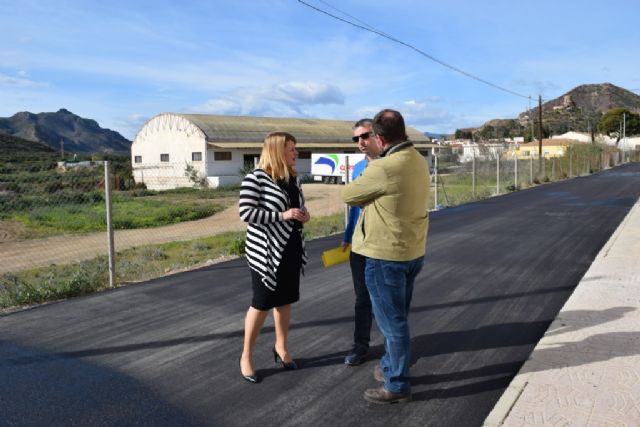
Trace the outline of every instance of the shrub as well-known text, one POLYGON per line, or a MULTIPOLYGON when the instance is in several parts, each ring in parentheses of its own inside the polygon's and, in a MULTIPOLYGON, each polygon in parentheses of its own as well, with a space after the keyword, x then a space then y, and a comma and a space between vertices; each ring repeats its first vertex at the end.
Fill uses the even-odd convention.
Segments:
POLYGON ((246 242, 244 238, 237 238, 231 243, 230 252, 231 254, 240 256, 245 254, 246 246, 246 242))

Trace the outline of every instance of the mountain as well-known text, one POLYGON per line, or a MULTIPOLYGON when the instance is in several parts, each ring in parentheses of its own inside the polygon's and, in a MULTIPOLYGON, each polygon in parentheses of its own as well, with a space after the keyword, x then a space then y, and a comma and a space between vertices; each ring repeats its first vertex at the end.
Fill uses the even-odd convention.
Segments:
MULTIPOLYGON (((577 131, 586 132, 596 129, 598 122, 607 111, 613 108, 623 108, 636 113, 640 112, 640 96, 628 90, 609 83, 589 84, 581 85, 558 97, 542 104, 542 120, 544 128, 552 135, 562 134, 568 131, 577 131)), ((471 129, 475 132, 485 133, 488 137, 492 132, 502 136, 519 136, 531 129, 532 121, 537 124, 539 107, 520 113, 516 119, 495 119, 488 121, 479 128, 471 129)))
POLYGON ((65 153, 89 154, 108 151, 125 154, 130 152, 131 142, 118 133, 108 129, 101 128, 96 121, 78 116, 65 109, 61 109, 54 113, 48 112, 35 114, 28 112, 20 112, 8 118, 0 118, 0 134, 10 135, 29 140, 41 142, 59 152, 62 142, 65 153))
MULTIPOLYGON (((542 116, 543 126, 553 134, 561 134, 571 130, 585 132, 596 129, 598 123, 606 112, 614 108, 623 108, 635 113, 640 112, 640 96, 628 90, 609 83, 601 84, 587 84, 579 86, 559 97, 542 104, 542 116)), ((521 113, 518 118, 520 124, 527 126, 531 119, 537 122, 539 108, 535 107, 529 112, 521 113)))

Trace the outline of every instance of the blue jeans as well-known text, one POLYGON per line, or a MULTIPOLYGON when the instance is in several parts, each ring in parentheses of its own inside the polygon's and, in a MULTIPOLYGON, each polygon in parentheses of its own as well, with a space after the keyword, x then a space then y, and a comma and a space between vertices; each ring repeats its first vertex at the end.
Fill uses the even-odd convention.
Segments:
POLYGON ((370 334, 372 323, 372 310, 371 299, 365 283, 365 275, 366 257, 351 251, 349 259, 355 295, 355 310, 354 321, 355 325, 354 332, 354 347, 358 348, 369 349, 370 334))
POLYGON ((415 279, 422 268, 424 257, 409 261, 390 261, 367 258, 365 272, 366 285, 371 297, 373 312, 377 323, 385 339, 385 353, 380 362, 380 366, 385 378, 385 388, 389 391, 395 393, 410 393, 410 336, 408 322, 408 317, 415 279))

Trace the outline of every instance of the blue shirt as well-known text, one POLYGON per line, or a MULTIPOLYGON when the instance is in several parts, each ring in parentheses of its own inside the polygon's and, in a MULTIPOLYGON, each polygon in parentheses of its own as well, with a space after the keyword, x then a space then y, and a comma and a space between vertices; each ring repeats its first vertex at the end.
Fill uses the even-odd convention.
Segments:
MULTIPOLYGON (((355 206, 351 206, 349 209, 347 225, 345 231, 343 241, 349 244, 352 242, 352 238, 355 228, 358 219, 361 211, 360 207, 355 206)), ((354 165, 352 173, 352 181, 355 181, 358 176, 363 172, 366 167, 368 163, 368 159, 366 157, 354 165)))

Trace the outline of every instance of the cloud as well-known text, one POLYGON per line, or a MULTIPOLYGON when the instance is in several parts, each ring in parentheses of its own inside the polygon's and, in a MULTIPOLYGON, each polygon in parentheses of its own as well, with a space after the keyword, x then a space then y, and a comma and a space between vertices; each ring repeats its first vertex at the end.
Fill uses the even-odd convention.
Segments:
POLYGON ((378 112, 384 108, 390 108, 399 111, 403 116, 407 125, 422 131, 449 132, 453 132, 457 127, 461 127, 460 123, 468 123, 470 119, 447 110, 441 106, 443 103, 441 98, 435 97, 428 97, 428 98, 417 100, 413 99, 404 101, 396 102, 389 105, 379 106, 366 106, 358 108, 355 112, 357 117, 374 117, 378 112))
POLYGON ((13 87, 22 88, 41 87, 48 86, 44 83, 38 82, 28 79, 25 72, 19 72, 21 77, 14 77, 3 74, 0 74, 0 87, 13 87))
POLYGON ((342 91, 336 86, 328 84, 313 82, 290 82, 266 87, 248 88, 242 88, 210 100, 201 105, 194 107, 195 111, 200 113, 245 115, 306 116, 307 114, 303 107, 319 105, 344 105, 345 97, 342 91))
POLYGON ((116 117, 114 120, 112 125, 106 124, 107 128, 119 129, 117 131, 123 135, 126 139, 133 140, 137 133, 142 127, 149 117, 139 114, 131 114, 123 117, 116 117))

